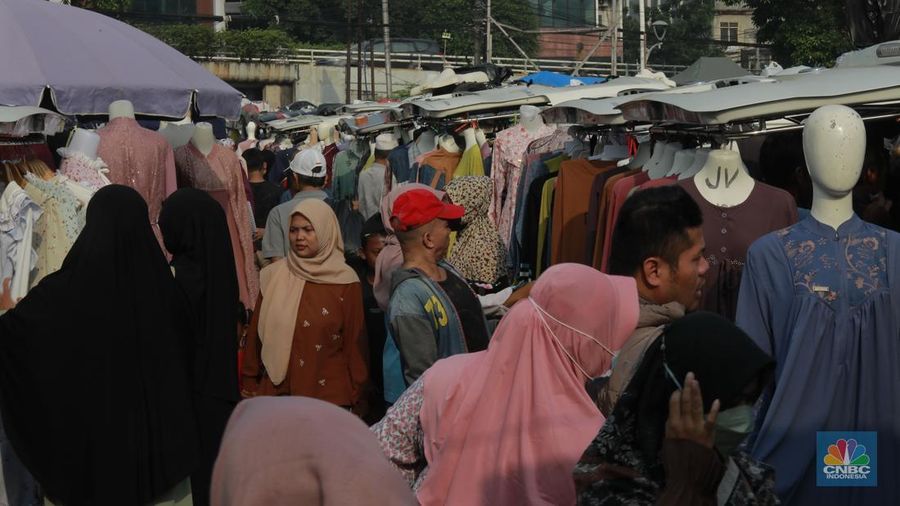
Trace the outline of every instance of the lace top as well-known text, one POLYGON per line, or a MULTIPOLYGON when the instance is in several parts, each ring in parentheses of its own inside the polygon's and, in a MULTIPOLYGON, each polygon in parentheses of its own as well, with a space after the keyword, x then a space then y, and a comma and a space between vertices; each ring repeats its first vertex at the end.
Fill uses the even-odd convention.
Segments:
POLYGON ((101 158, 91 159, 79 152, 75 152, 62 161, 59 172, 94 192, 111 183, 107 176, 109 169, 105 162, 101 158))

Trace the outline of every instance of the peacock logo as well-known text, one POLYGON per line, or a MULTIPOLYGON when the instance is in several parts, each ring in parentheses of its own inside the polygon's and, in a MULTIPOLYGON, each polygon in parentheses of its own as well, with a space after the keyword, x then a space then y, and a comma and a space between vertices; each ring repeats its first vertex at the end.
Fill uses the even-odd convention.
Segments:
POLYGON ((867 455, 865 446, 860 444, 854 439, 839 439, 835 444, 829 445, 827 454, 824 458, 824 464, 827 466, 868 466, 871 458, 867 455))

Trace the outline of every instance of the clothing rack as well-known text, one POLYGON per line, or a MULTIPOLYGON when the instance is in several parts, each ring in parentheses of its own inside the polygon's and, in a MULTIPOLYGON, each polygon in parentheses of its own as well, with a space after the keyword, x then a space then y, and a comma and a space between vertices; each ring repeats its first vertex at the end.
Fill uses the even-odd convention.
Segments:
POLYGON ((27 136, 18 138, 10 137, 0 137, 0 146, 18 146, 42 144, 46 142, 45 136, 38 134, 33 134, 27 136))

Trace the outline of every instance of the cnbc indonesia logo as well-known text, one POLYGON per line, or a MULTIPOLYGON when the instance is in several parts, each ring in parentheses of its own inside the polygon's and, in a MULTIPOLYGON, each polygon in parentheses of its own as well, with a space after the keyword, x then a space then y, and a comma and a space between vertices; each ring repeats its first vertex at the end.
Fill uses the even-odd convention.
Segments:
POLYGON ((819 432, 817 436, 821 466, 817 478, 817 485, 822 486, 855 487, 863 486, 868 487, 877 486, 876 460, 875 451, 877 447, 877 432, 849 432, 845 433, 827 432, 819 432))

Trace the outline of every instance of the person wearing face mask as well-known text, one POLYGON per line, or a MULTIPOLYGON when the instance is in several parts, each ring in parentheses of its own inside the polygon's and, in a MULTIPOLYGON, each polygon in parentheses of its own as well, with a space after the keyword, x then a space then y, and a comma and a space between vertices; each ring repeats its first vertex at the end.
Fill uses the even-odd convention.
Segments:
POLYGON ((671 323, 649 346, 643 360, 602 429, 588 447, 575 469, 579 505, 641 505, 760 505, 777 504, 773 469, 751 457, 739 447, 755 426, 753 406, 774 374, 774 361, 741 330, 729 321, 713 313, 697 312, 671 323))
POLYGON ((633 278, 606 275, 584 265, 560 264, 549 269, 535 283, 528 298, 517 303, 500 323, 486 351, 454 356, 437 362, 408 389, 373 428, 387 457, 405 476, 421 504, 507 505, 512 504, 575 504, 575 487, 570 473, 581 454, 605 421, 583 386, 586 381, 608 369, 614 352, 632 331, 638 318, 637 292, 633 278))
POLYGON ((611 274, 634 277, 640 297, 640 317, 635 331, 622 348, 613 364, 611 375, 595 384, 599 408, 608 415, 639 365, 646 349, 660 334, 663 326, 683 317, 685 313, 698 309, 702 299, 702 291, 709 264, 705 257, 705 243, 702 230, 703 216, 699 206, 683 188, 674 185, 643 190, 628 198, 621 209, 613 235, 609 269, 611 274))
POLYGON ((403 253, 403 265, 392 276, 392 290, 387 315, 390 334, 399 351, 404 380, 409 386, 437 360, 457 354, 483 350, 487 348, 489 336, 487 325, 479 300, 462 276, 445 259, 450 240, 450 222, 461 219, 465 212, 464 207, 443 202, 431 190, 415 189, 399 195, 393 205, 390 221, 403 253))

